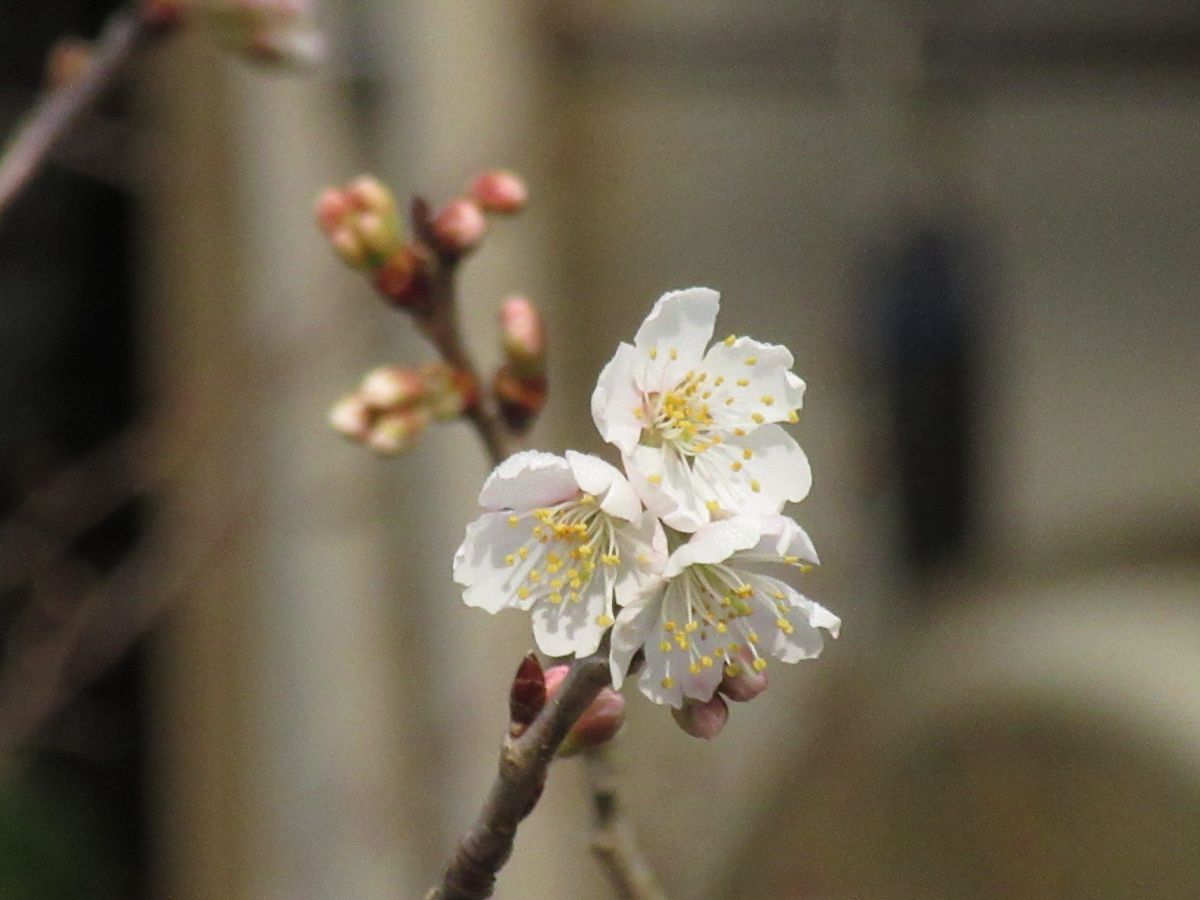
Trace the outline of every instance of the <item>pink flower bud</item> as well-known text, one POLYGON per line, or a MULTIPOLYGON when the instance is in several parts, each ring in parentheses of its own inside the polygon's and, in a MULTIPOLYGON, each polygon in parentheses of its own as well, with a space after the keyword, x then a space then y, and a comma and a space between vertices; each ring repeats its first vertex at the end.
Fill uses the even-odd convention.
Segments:
POLYGON ((544 370, 546 350, 546 334, 542 317, 534 305, 526 297, 512 295, 503 302, 500 312, 500 320, 505 352, 516 373, 522 376, 540 376, 544 370))
POLYGON ((329 234, 330 242, 338 256, 348 265, 354 268, 366 268, 370 265, 367 248, 357 233, 348 227, 340 227, 329 234))
POLYGON ((740 702, 747 702, 757 697, 768 688, 768 679, 766 671, 757 672, 748 665, 731 664, 726 667, 724 676, 718 687, 718 691, 731 701, 740 702))
POLYGON ((685 698, 680 709, 672 709, 672 716, 680 728, 690 735, 701 739, 710 740, 718 735, 725 726, 728 718, 728 708, 721 696, 714 696, 710 700, 702 702, 685 698))
POLYGON ((325 233, 330 234, 341 226, 350 212, 350 206, 346 192, 330 186, 321 192, 315 205, 315 215, 317 223, 325 233))
POLYGON ((418 372, 398 366, 383 366, 373 370, 365 376, 360 386, 360 395, 367 404, 378 409, 387 409, 411 405, 422 397, 425 391, 424 381, 418 372))
POLYGON ((354 209, 364 212, 371 212, 381 216, 393 215, 396 211, 396 204, 393 194, 380 180, 370 175, 360 175, 348 184, 345 191, 347 201, 354 209))
POLYGON ((526 204, 528 197, 527 187, 519 177, 511 172, 500 170, 492 170, 479 175, 470 186, 470 193, 485 211, 496 213, 509 214, 520 211, 526 204))
POLYGON ((429 418, 428 413, 421 408, 386 412, 378 417, 372 425, 366 437, 366 444, 373 450, 382 455, 396 455, 410 449, 428 424, 429 418))
POLYGON ((457 199, 449 203, 436 214, 431 224, 431 230, 439 249, 452 256, 462 255, 472 250, 480 244, 487 230, 487 221, 481 209, 475 202, 465 199, 457 199))
POLYGON ((359 394, 351 394, 344 397, 333 406, 328 417, 329 424, 338 432, 348 438, 360 441, 365 440, 371 427, 372 413, 368 405, 359 394))
POLYGON ((432 415, 440 421, 449 421, 457 418, 473 407, 478 401, 478 391, 471 376, 442 363, 431 363, 422 367, 421 374, 426 400, 426 405, 432 415))
POLYGON ((510 715, 510 732, 513 737, 519 737, 534 720, 544 707, 547 699, 547 692, 544 674, 536 654, 531 652, 524 658, 515 675, 510 691, 509 703, 510 715))
MULTIPOLYGON (((620 693, 610 688, 603 688, 572 728, 558 752, 560 756, 570 756, 584 749, 600 746, 614 738, 625 722, 625 699, 620 693)), ((555 696, 569 672, 569 666, 559 665, 547 669, 544 674, 547 701, 555 696)))
POLYGON ((392 195, 382 183, 370 176, 361 176, 344 188, 328 188, 321 192, 315 206, 315 218, 320 228, 325 232, 338 255, 349 265, 356 268, 381 269, 400 247, 402 239, 392 195))

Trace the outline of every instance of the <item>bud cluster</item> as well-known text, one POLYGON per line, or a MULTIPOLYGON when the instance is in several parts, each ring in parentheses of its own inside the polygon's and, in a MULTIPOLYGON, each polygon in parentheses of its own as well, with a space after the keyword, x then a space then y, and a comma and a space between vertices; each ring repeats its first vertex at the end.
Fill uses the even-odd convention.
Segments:
MULTIPOLYGON (((536 655, 530 652, 524 659, 518 669, 510 689, 510 735, 515 738, 523 734, 548 702, 558 693, 570 670, 568 665, 557 665, 543 671, 536 655)), ((625 700, 623 695, 609 687, 602 689, 583 714, 573 725, 557 753, 561 756, 571 756, 583 750, 598 747, 613 739, 623 726, 625 719, 625 700)))
POLYGON ((524 208, 528 198, 526 186, 520 178, 512 173, 500 170, 493 170, 481 174, 472 181, 465 194, 452 200, 435 213, 429 223, 430 236, 437 252, 450 259, 457 259, 477 248, 486 235, 488 224, 486 213, 513 214, 524 208))
POLYGON ((442 363, 430 363, 416 369, 385 365, 373 370, 364 377, 357 391, 342 398, 331 410, 329 420, 332 427, 346 437, 364 444, 381 455, 396 455, 409 449, 431 421, 449 421, 460 417, 477 402, 477 391, 471 377, 442 363))
POLYGON ((541 314, 527 297, 511 296, 503 302, 499 315, 505 362, 497 372, 493 382, 493 390, 502 414, 510 426, 519 432, 527 429, 545 405, 547 396, 546 361, 546 332, 541 314))

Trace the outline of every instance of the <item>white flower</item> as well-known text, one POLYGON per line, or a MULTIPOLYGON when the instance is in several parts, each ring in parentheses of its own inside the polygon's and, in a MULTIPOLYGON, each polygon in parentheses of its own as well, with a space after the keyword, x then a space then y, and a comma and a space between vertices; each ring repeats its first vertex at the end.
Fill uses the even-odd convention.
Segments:
POLYGON ((539 648, 549 656, 594 654, 605 631, 614 623, 614 604, 630 603, 661 570, 666 558, 665 535, 658 521, 644 512, 636 494, 619 470, 594 456, 568 451, 565 457, 530 450, 510 457, 493 471, 480 491, 479 504, 489 511, 468 526, 464 542, 454 555, 453 579, 465 587, 464 602, 492 613, 511 607, 532 611, 534 634, 539 648))
POLYGON ((732 517, 703 526, 672 553, 665 566, 662 579, 621 610, 611 637, 611 669, 614 686, 620 686, 638 649, 645 649, 645 662, 638 686, 650 699, 679 708, 685 697, 704 702, 711 698, 724 675, 736 676, 747 662, 756 672, 767 668, 766 655, 790 663, 820 655, 824 640, 817 628, 825 628, 836 638, 841 620, 769 572, 774 568, 791 566, 805 572, 818 557, 806 533, 790 519, 781 515, 732 517))
POLYGON ((811 473, 803 450, 776 422, 796 422, 805 383, 790 371, 794 358, 786 348, 732 335, 708 349, 719 304, 719 294, 709 289, 695 288, 663 295, 639 329, 632 345, 623 342, 600 376, 592 400, 592 415, 603 438, 620 448, 628 476, 649 510, 674 529, 692 532, 712 519, 731 513, 778 514, 785 502, 803 500, 811 485, 811 473))

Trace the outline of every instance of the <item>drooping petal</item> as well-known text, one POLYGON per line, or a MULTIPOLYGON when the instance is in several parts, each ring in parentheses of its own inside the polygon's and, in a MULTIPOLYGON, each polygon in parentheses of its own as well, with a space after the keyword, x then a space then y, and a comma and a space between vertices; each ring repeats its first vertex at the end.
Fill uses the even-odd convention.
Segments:
POLYGON ((486 509, 494 510, 511 509, 521 511, 562 502, 577 494, 579 489, 569 465, 563 457, 548 453, 530 450, 517 453, 502 462, 488 477, 479 495, 479 504, 486 509))
POLYGON ((719 306, 719 293, 706 288, 693 288, 666 293, 660 298, 638 331, 634 342, 637 352, 633 374, 644 392, 663 392, 672 388, 682 380, 688 371, 696 368, 702 359, 705 348, 711 339, 719 306))
POLYGON ((658 611, 665 582, 659 581, 643 592, 641 596, 622 608, 618 614, 610 638, 610 669, 614 688, 620 689, 635 655, 652 636, 658 620, 658 611))
POLYGON ((645 422, 638 417, 644 406, 644 397, 634 375, 634 363, 639 354, 631 344, 621 343, 616 353, 601 372, 591 399, 591 410, 596 427, 605 441, 613 444, 623 452, 629 452, 637 443, 645 422))
POLYGON ((610 464, 595 456, 567 450, 565 456, 580 489, 600 499, 600 506, 606 513, 636 524, 641 522, 642 515, 642 504, 637 494, 622 473, 610 464))
POLYGON ((810 563, 819 563, 819 557, 811 539, 801 526, 788 516, 778 515, 759 516, 759 525, 762 537, 758 545, 750 550, 749 554, 773 556, 788 562, 802 560, 810 563))

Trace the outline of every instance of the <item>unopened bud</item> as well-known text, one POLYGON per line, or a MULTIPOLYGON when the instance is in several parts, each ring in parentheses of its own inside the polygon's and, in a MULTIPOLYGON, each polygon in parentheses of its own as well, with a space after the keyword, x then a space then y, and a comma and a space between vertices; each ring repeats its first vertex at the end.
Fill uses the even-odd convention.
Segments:
POLYGON ((142 21, 152 29, 168 29, 182 21, 184 13, 183 0, 143 0, 141 12, 142 21))
POLYGON ((487 230, 487 221, 478 204, 470 200, 460 198, 449 203, 436 214, 431 223, 431 231, 439 249, 448 255, 459 256, 469 252, 480 244, 487 230))
POLYGON ((418 372, 398 366, 383 366, 373 370, 366 375, 360 385, 360 395, 367 404, 378 409, 396 408, 410 405, 422 397, 425 391, 424 381, 418 372))
POLYGON ((315 218, 320 228, 325 232, 338 255, 349 265, 356 268, 381 269, 400 248, 402 238, 392 195, 382 183, 370 176, 361 176, 343 188, 328 188, 321 192, 315 206, 315 218))
POLYGON ((419 308, 428 297, 431 260, 425 251, 417 244, 406 244, 393 253, 376 272, 374 282, 376 289, 393 304, 401 308, 411 310, 419 308))
POLYGON ((519 737, 534 720, 544 707, 547 699, 547 686, 542 667, 535 654, 531 652, 524 658, 515 675, 510 691, 509 703, 510 715, 510 733, 512 737, 519 737))
POLYGON ((517 212, 525 207, 528 197, 527 188, 523 180, 513 173, 502 170, 492 170, 479 175, 470 186, 470 193, 484 210, 495 213, 508 214, 517 212))
POLYGON ((674 719, 681 729, 688 734, 698 738, 709 740, 717 736, 727 723, 728 717, 728 708, 722 697, 714 695, 710 700, 701 702, 685 697, 682 708, 671 710, 674 719))
POLYGON ((768 686, 768 679, 766 671, 756 671, 748 664, 740 664, 735 662, 727 665, 725 669, 725 673, 718 687, 718 691, 731 701, 740 702, 747 702, 754 699, 766 690, 768 686))
POLYGON ((500 312, 500 321, 505 353, 516 374, 523 377, 541 376, 544 372, 546 351, 546 332, 542 317, 530 300, 521 296, 511 296, 503 302, 500 312))
MULTIPOLYGON (((560 756, 570 756, 582 750, 600 746, 614 738, 623 725, 625 718, 625 701, 624 696, 610 687, 601 690, 569 732, 558 752, 560 756)), ((547 700, 555 696, 569 672, 569 666, 562 665, 552 667, 544 672, 547 700)))
POLYGON ((385 412, 373 422, 364 442, 373 450, 382 455, 395 455, 410 449, 428 424, 429 416, 422 408, 385 412))
POLYGON ((546 377, 521 378, 510 365, 500 368, 493 381, 493 393, 500 408, 501 413, 507 424, 518 432, 528 429, 546 404, 548 387, 546 377))
POLYGON ((350 439, 361 441, 366 439, 371 427, 372 411, 366 401, 358 394, 351 394, 344 397, 334 405, 330 411, 328 419, 329 423, 337 432, 350 439))

